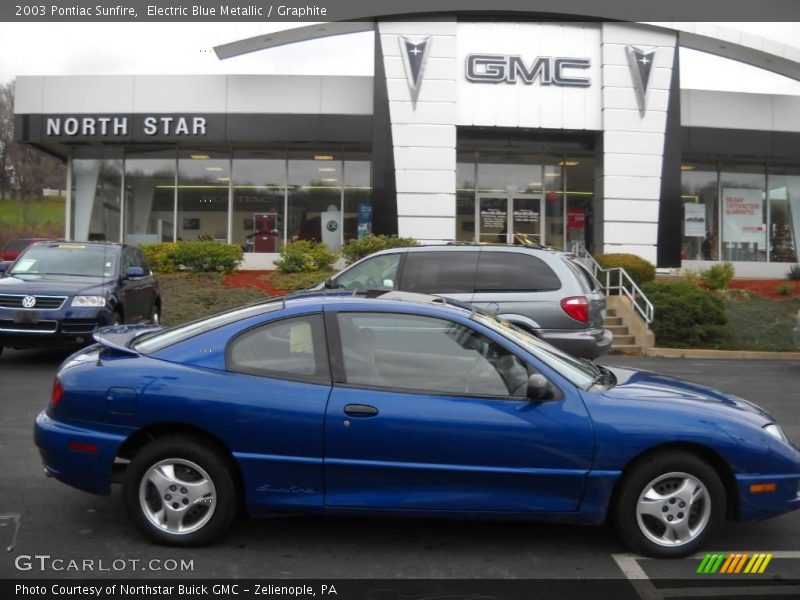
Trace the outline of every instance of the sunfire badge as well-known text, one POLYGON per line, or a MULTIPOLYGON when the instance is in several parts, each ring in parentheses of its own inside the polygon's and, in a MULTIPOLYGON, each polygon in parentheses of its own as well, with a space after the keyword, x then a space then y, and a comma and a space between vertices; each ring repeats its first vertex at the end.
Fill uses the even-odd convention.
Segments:
POLYGON ((639 106, 640 113, 643 117, 646 112, 646 96, 654 58, 656 51, 656 47, 645 48, 629 45, 627 45, 626 50, 639 106))
POLYGON ((423 80, 425 66, 432 41, 430 36, 413 41, 403 36, 398 36, 399 43, 412 103, 412 107, 415 108, 423 80))

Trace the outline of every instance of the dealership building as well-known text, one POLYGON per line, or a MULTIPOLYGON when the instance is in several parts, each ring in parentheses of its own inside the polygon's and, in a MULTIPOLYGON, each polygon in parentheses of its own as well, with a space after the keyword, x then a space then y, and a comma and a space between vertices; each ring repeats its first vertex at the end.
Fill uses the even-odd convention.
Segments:
POLYGON ((67 161, 66 236, 72 239, 106 239, 138 244, 177 240, 216 239, 243 245, 246 268, 269 268, 282 242, 311 238, 335 247, 369 232, 409 236, 425 242, 512 242, 522 236, 558 249, 635 253, 662 267, 695 267, 719 261, 734 261, 739 276, 783 276, 800 251, 800 96, 681 88, 679 47, 699 50, 800 80, 800 49, 704 22, 657 24, 516 19, 507 15, 477 19, 455 15, 428 21, 382 20, 309 27, 234 42, 216 49, 220 59, 323 36, 374 30, 374 72, 372 76, 202 75, 25 76, 16 82, 16 137, 67 161))

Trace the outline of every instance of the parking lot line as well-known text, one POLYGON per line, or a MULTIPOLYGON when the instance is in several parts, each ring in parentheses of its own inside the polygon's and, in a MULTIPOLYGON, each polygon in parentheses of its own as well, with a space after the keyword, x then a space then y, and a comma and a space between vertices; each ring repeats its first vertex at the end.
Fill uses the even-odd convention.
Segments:
MULTIPOLYGON (((758 585, 711 587, 657 588, 640 564, 643 561, 654 560, 640 555, 628 554, 612 554, 613 559, 639 596, 641 600, 665 600, 669 598, 683 598, 753 596, 790 596, 797 597, 798 591, 798 586, 758 585)), ((776 551, 771 553, 773 559, 800 559, 800 551, 776 551)), ((707 557, 707 553, 698 553, 683 560, 701 560, 707 557)), ((744 554, 754 555, 759 551, 745 551, 744 554)))

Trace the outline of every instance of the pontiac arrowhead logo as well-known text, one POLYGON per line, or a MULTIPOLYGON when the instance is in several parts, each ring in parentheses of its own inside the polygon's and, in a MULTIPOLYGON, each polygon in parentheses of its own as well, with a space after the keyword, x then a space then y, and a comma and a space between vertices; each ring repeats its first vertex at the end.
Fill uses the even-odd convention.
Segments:
POLYGON ((411 97, 412 105, 415 109, 421 87, 428 54, 431 44, 431 36, 412 41, 402 35, 398 37, 399 44, 411 97))
POLYGON ((643 117, 646 112, 646 96, 656 48, 655 47, 645 48, 629 45, 627 45, 626 50, 639 106, 640 113, 643 117))

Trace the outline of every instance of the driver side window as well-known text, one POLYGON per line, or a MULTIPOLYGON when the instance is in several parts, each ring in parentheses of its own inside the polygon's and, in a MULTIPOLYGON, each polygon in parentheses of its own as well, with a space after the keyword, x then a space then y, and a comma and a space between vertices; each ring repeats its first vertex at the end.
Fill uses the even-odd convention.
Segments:
POLYGON ((513 353, 485 336, 466 326, 449 321, 424 316, 381 313, 338 313, 338 318, 346 382, 350 384, 441 394, 467 395, 477 397, 526 398, 528 377, 535 371, 513 353))
POLYGON ((355 267, 341 274, 336 280, 337 287, 346 289, 391 291, 397 288, 397 275, 401 254, 390 254, 374 257, 366 260, 355 267))

